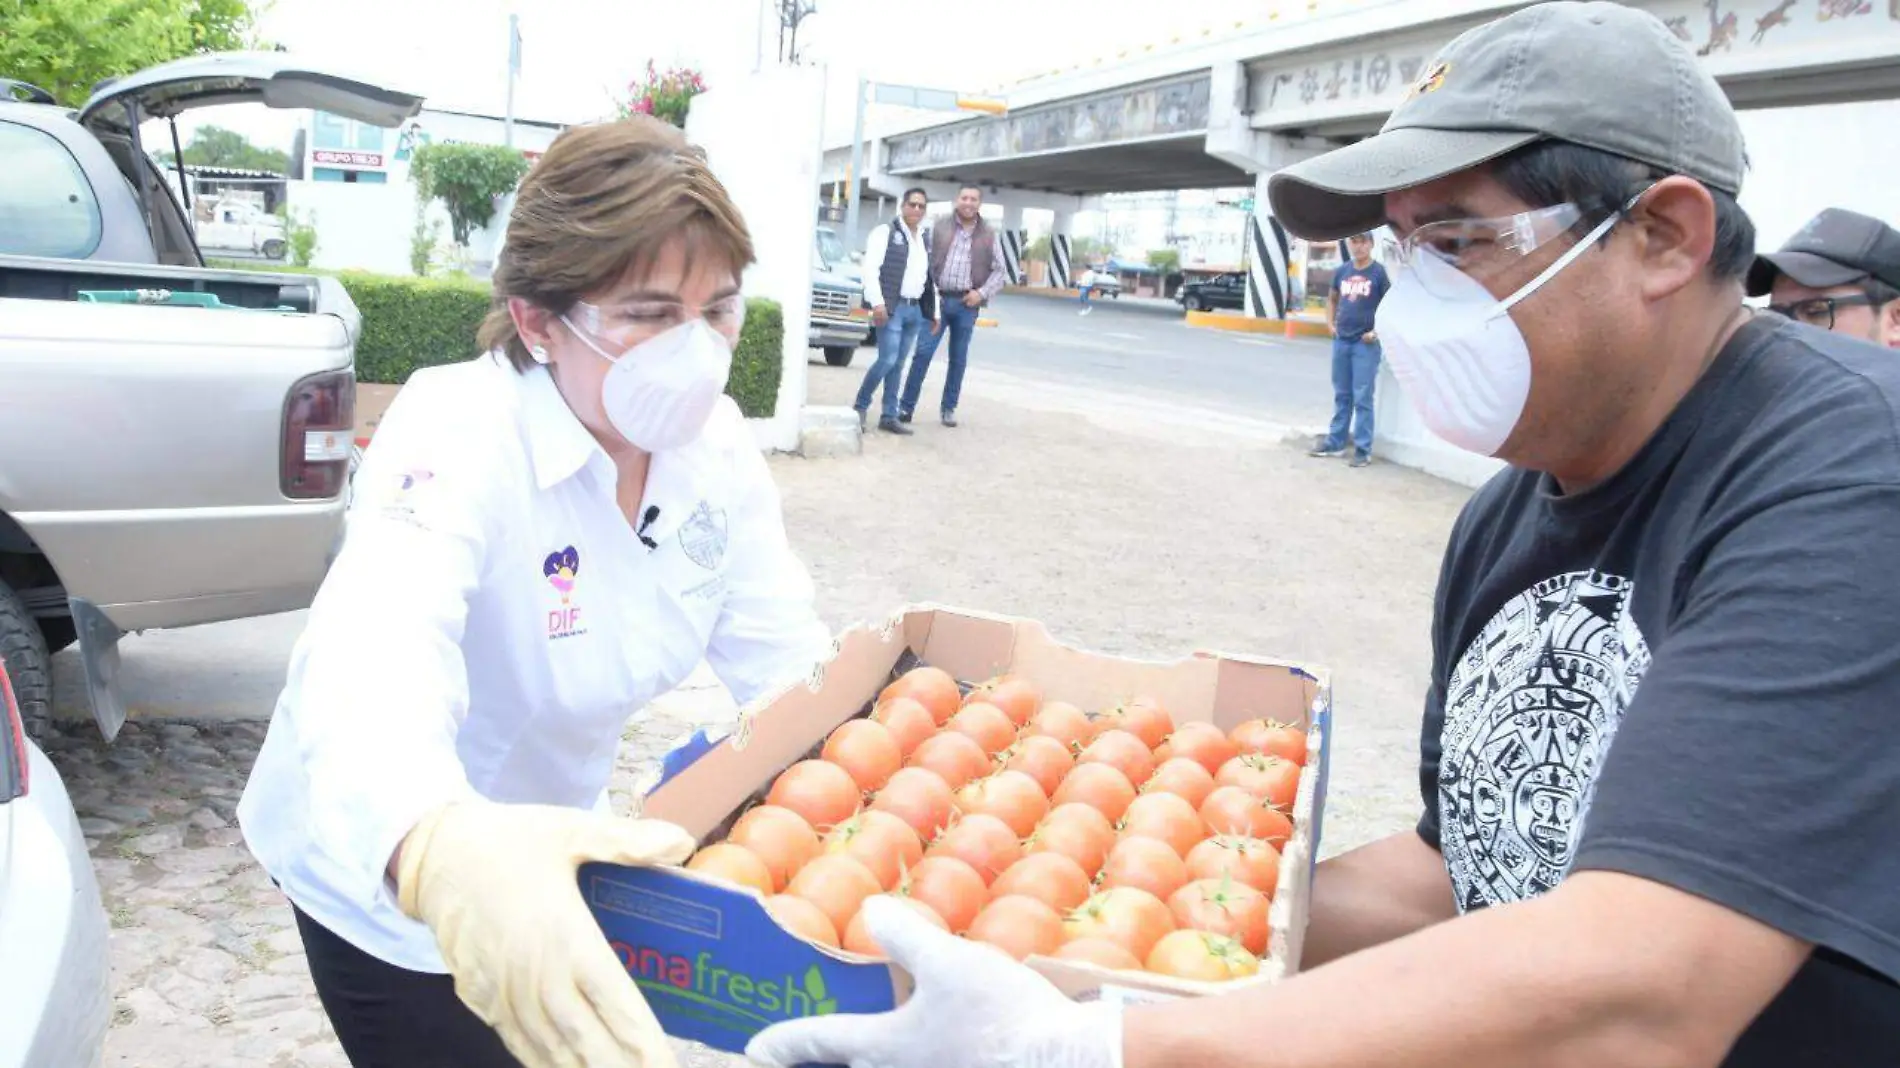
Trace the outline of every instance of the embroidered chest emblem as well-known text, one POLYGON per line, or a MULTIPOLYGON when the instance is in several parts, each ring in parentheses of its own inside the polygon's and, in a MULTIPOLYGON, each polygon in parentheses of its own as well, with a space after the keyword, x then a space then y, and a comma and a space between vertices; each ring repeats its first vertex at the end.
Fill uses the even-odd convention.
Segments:
POLYGON ((716 569, 723 563, 728 543, 728 528, 726 513, 702 500, 692 514, 680 528, 678 536, 683 551, 688 558, 703 568, 716 569))

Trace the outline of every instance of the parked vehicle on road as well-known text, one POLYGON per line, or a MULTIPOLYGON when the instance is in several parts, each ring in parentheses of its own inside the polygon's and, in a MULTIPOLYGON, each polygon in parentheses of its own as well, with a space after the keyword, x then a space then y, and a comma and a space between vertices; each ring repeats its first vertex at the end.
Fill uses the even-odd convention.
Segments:
POLYGON ((869 340, 873 326, 868 307, 864 307, 858 266, 852 263, 836 233, 826 227, 818 227, 814 252, 808 344, 823 351, 827 365, 846 368, 851 362, 858 348, 869 340))
POLYGON ((1245 272, 1227 272, 1207 279, 1185 283, 1176 294, 1176 301, 1189 311, 1199 311, 1219 309, 1244 309, 1247 280, 1245 272))
POLYGON ((0 100, 0 315, 0 599, 0 647, 29 718, 51 711, 50 652, 77 641, 90 710, 109 739, 126 716, 117 685, 118 641, 126 632, 183 626, 297 609, 309 605, 340 540, 352 449, 356 307, 334 278, 206 269, 187 214, 142 143, 141 125, 197 106, 262 101, 394 126, 419 111, 422 100, 315 70, 280 52, 194 56, 107 83, 78 111, 54 105, 48 95, 0 100))
POLYGON ((268 213, 254 203, 224 198, 207 197, 194 203, 193 220, 198 244, 202 250, 250 252, 274 260, 283 260, 287 251, 284 220, 268 213))
POLYGON ((0 1068, 101 1065, 112 1000, 108 951, 109 924, 82 832, 65 786, 53 765, 26 735, 5 662, 0 662, 0 1068))

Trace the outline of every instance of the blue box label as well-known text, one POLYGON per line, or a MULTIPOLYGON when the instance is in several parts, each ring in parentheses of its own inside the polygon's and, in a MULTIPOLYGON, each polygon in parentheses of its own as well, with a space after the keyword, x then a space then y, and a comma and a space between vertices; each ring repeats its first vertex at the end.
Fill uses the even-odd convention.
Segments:
POLYGON ((588 862, 578 872, 582 895, 623 966, 641 989, 666 1033, 728 1052, 740 1053, 751 1037, 771 1024, 804 1016, 888 1011, 896 1006, 890 970, 882 964, 855 964, 830 957, 779 927, 756 897, 693 880, 668 870, 588 862))

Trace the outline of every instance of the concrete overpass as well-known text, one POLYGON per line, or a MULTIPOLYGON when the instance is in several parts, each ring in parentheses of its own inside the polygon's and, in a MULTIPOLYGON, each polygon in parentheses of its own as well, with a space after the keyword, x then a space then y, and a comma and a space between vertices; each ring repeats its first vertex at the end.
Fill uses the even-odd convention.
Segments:
MULTIPOLYGON (((1522 0, 1318 0, 1304 14, 1277 19, 1263 31, 1154 51, 1102 69, 1030 81, 1008 92, 1009 113, 891 131, 868 141, 859 195, 897 197, 906 186, 923 185, 935 199, 950 199, 959 183, 979 184, 1003 207, 1010 265, 1019 280, 1023 208, 1055 212, 1051 285, 1069 284, 1068 239, 1074 215, 1102 193, 1255 185, 1249 315, 1281 318, 1289 312, 1289 238, 1267 214, 1266 179, 1286 164, 1374 133, 1433 54, 1464 30, 1526 5, 1522 0)), ((1739 109, 1900 98, 1900 0, 1633 0, 1632 5, 1653 11, 1702 58, 1739 109)), ((827 148, 821 175, 848 174, 849 143, 827 148)))

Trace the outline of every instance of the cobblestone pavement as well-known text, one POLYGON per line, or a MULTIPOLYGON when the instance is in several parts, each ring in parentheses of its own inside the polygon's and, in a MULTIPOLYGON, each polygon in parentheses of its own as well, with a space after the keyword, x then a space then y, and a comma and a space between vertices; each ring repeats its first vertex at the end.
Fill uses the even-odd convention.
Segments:
MULTIPOLYGON (((1417 809, 1412 765, 1432 584, 1445 533, 1465 491, 1381 464, 1363 472, 1307 458, 1279 443, 1275 431, 1096 401, 1052 386, 973 372, 958 431, 920 423, 915 439, 873 436, 861 457, 822 461, 775 458, 790 534, 818 584, 820 610, 834 627, 882 616, 905 601, 932 600, 1044 618, 1060 638, 1105 651, 1159 658, 1218 647, 1326 664, 1338 671, 1339 727, 1325 853, 1404 827, 1417 809)), ((234 808, 265 730, 266 701, 248 718, 208 718, 176 695, 141 693, 138 715, 109 747, 87 723, 42 724, 35 731, 72 790, 112 918, 115 1013, 106 1064, 144 1068, 324 1067, 346 1064, 315 998, 287 904, 251 860, 235 827, 234 808)), ((718 685, 701 676, 629 730, 613 784, 618 803, 672 742, 730 707, 718 685)), ((812 367, 814 401, 844 404, 862 372, 812 367)), ((267 693, 285 662, 267 656, 232 687, 267 693)), ((740 1062, 682 1046, 681 1063, 696 1068, 740 1062)), ((126 643, 127 676, 138 676, 141 654, 136 637, 126 643)))

